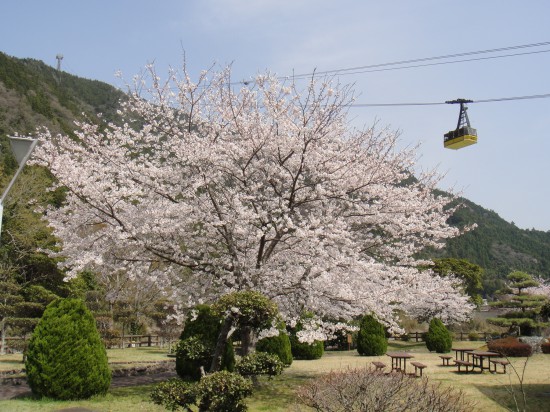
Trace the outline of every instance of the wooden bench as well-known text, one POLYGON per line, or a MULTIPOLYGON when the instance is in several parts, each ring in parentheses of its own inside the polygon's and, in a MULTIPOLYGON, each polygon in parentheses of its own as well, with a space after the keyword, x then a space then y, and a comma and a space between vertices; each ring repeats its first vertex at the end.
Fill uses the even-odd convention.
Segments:
POLYGON ((468 367, 469 367, 473 368, 470 370, 473 371, 474 367, 474 363, 468 361, 458 360, 454 360, 454 363, 457 367, 458 365, 458 371, 460 374, 461 370, 462 365, 463 366, 466 368, 465 372, 469 372, 468 367))
POLYGON ((452 366, 454 365, 450 365, 449 362, 452 358, 453 360, 453 356, 447 355, 442 355, 438 356, 442 359, 442 365, 445 366, 452 366))
POLYGON ((510 363, 508 360, 502 359, 491 359, 490 362, 489 367, 489 371, 492 372, 497 373, 497 365, 501 365, 503 367, 503 371, 502 373, 506 374, 506 366, 510 363), (491 369, 491 364, 493 364, 493 368, 495 369, 491 369))
POLYGON ((375 361, 371 363, 375 366, 376 370, 375 368, 376 371, 380 371, 386 367, 386 366, 383 362, 375 361))
POLYGON ((423 369, 427 367, 428 366, 419 362, 411 362, 410 364, 415 367, 414 377, 422 377, 423 373, 423 369))

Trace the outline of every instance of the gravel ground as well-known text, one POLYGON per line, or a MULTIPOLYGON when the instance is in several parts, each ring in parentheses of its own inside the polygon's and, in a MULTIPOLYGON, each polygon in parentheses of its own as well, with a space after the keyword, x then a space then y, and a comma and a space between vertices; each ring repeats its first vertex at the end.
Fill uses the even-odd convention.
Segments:
MULTIPOLYGON (((177 376, 176 371, 166 371, 168 372, 163 372, 144 375, 140 375, 117 377, 112 377, 111 388, 146 385, 160 382, 177 376)), ((6 400, 31 395, 31 391, 25 380, 22 379, 15 381, 19 384, 10 384, 8 383, 0 385, 0 400, 6 400)))

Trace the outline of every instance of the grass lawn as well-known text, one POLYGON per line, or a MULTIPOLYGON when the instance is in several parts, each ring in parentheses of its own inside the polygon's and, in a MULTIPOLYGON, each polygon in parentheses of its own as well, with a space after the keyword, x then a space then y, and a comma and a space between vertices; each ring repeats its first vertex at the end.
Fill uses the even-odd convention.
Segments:
MULTIPOLYGON (((423 343, 405 342, 391 342, 388 351, 405 350, 412 353, 416 360, 429 366, 423 372, 433 382, 438 382, 463 390, 468 398, 476 402, 478 411, 505 411, 509 408, 515 410, 513 398, 509 393, 510 388, 514 389, 519 400, 521 394, 517 385, 519 381, 509 366, 510 374, 473 373, 458 374, 455 367, 443 367, 437 354, 428 352, 423 343)), ((296 361, 280 376, 272 380, 261 380, 261 386, 248 401, 251 412, 260 411, 287 411, 292 410, 294 390, 301 384, 321 373, 341 369, 367 366, 373 361, 381 361, 390 366, 390 360, 387 356, 373 357, 361 357, 354 351, 347 352, 326 352, 322 359, 314 361, 296 361)), ((0 410, 13 411, 51 411, 78 406, 96 411, 163 411, 147 400, 152 386, 112 389, 106 397, 99 397, 86 401, 70 402, 38 401, 23 399, 0 401, 0 410)), ((525 372, 524 385, 527 396, 527 410, 541 412, 550 411, 550 355, 537 354, 529 358, 525 372)), ((160 350, 152 348, 130 348, 109 351, 109 360, 122 362, 166 359, 166 355, 160 350)), ((526 358, 511 358, 512 364, 521 375, 526 358)), ((457 342, 454 346, 463 347, 482 348, 485 342, 457 342)))

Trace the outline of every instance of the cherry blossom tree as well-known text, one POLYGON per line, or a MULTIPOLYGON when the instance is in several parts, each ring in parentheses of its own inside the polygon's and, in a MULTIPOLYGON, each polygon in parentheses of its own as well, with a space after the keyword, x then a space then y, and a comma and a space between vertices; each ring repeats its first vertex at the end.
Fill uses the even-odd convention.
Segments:
POLYGON ((455 209, 445 207, 454 199, 434 193, 439 178, 434 171, 414 177, 415 149, 397 150, 398 135, 386 129, 350 127, 348 108, 355 98, 351 87, 338 84, 334 79, 311 79, 304 87, 291 81, 281 81, 268 73, 237 89, 231 82, 230 69, 203 71, 194 82, 186 69, 171 72, 163 81, 150 65, 146 76, 136 77, 130 96, 120 112, 127 121, 121 125, 79 124, 77 139, 42 131, 35 161, 48 167, 68 192, 65 206, 47 212, 47 218, 61 242, 69 277, 86 268, 172 284, 184 305, 213 300, 222 294, 237 290, 256 290, 275 300, 284 314, 295 317, 306 308, 333 318, 346 318, 370 312, 391 326, 396 307, 421 318, 436 316, 449 321, 463 319, 471 309, 466 296, 455 290, 456 278, 441 278, 428 271, 418 271, 415 253, 428 246, 440 248, 445 240, 460 233, 445 222, 455 209))

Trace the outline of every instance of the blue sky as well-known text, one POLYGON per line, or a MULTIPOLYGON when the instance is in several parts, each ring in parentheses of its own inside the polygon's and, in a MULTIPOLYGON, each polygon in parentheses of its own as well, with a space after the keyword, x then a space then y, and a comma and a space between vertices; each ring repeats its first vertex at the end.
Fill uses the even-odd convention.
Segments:
MULTIPOLYGON (((362 0, 195 0, 101 0, 87 1, 65 0, 4 0, 1 8, 0 51, 16 57, 39 59, 55 67, 57 53, 63 54, 62 69, 76 75, 121 86, 114 73, 120 70, 128 80, 148 63, 154 61, 160 74, 180 65, 185 51, 188 66, 195 72, 216 63, 223 65, 232 63, 234 80, 246 79, 266 70, 282 75, 337 69, 545 42, 550 42, 550 3, 546 0, 515 1, 509 0, 396 0, 392 1, 362 0)), ((453 188, 472 201, 492 210, 522 228, 550 231, 550 98, 471 104, 468 112, 472 125, 478 130, 479 144, 456 151, 443 148, 442 135, 455 127, 459 108, 451 105, 355 108, 351 110, 352 122, 358 126, 375 121, 401 131, 403 146, 420 143, 418 168, 429 169, 436 167, 445 175, 441 189, 453 188)), ((459 98, 478 100, 550 93, 550 49, 550 45, 504 53, 538 51, 531 55, 340 76, 341 83, 353 83, 361 103, 437 102, 459 98)), ((483 54, 476 57, 489 57, 497 54, 483 54)))

